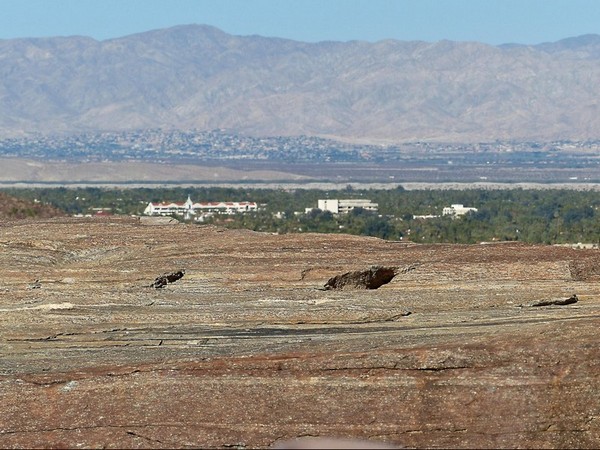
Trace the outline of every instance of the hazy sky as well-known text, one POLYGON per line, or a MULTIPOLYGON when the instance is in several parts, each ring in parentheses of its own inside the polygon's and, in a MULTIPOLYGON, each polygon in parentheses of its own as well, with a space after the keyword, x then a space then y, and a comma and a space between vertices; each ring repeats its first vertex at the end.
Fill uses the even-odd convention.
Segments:
POLYGON ((491 44, 512 43, 535 44, 590 33, 600 34, 600 0, 0 0, 0 38, 83 35, 102 40, 155 29, 193 23, 213 25, 230 34, 278 37, 311 42, 326 40, 347 41, 353 39, 371 41, 386 39, 436 41, 443 39, 458 41, 479 41, 491 44))

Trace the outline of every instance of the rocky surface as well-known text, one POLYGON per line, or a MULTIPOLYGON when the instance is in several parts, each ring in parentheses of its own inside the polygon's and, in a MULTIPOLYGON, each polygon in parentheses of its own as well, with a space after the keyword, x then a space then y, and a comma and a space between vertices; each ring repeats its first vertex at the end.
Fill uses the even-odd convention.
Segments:
POLYGON ((296 437, 317 436, 363 439, 406 447, 510 448, 597 448, 600 441, 600 345, 597 338, 600 321, 600 254, 595 250, 513 244, 471 245, 419 245, 344 235, 273 235, 203 226, 156 224, 130 219, 59 219, 0 222, 0 447, 217 448, 265 448, 296 437), (377 289, 323 290, 324 282, 337 275, 373 266, 408 268, 377 289), (185 269, 184 277, 159 289, 149 287, 156 276, 185 269), (523 306, 577 295, 578 303, 533 307, 523 306))

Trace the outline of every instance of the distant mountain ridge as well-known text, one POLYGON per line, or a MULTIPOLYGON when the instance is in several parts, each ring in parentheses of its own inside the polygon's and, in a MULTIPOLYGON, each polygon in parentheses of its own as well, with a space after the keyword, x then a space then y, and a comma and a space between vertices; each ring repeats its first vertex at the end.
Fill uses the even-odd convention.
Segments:
POLYGON ((102 41, 80 36, 0 40, 0 138, 30 133, 69 134, 100 130, 125 130, 149 128, 201 129, 225 129, 254 136, 311 135, 363 143, 388 143, 414 141, 470 142, 514 139, 518 140, 599 139, 600 131, 600 35, 588 35, 532 46, 515 44, 495 46, 474 42, 430 42, 385 40, 373 43, 359 41, 309 43, 256 36, 233 36, 206 25, 184 25, 102 41))

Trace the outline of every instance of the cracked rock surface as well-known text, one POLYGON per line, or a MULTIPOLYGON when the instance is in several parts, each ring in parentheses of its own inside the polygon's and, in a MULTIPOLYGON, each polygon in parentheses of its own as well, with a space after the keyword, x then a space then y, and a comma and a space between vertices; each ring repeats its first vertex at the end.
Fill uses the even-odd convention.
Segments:
POLYGON ((600 279, 598 251, 516 244, 462 245, 420 245, 345 235, 275 235, 205 226, 146 224, 134 219, 58 219, 0 223, 0 447, 215 448, 265 448, 295 438, 316 436, 364 439, 405 447, 504 448, 597 448, 600 442, 600 279), (377 289, 322 290, 322 286, 333 276, 372 267, 411 267, 377 289), (156 275, 185 267, 185 277, 160 289, 149 288, 156 275), (578 303, 523 308, 519 306, 575 296, 578 303))

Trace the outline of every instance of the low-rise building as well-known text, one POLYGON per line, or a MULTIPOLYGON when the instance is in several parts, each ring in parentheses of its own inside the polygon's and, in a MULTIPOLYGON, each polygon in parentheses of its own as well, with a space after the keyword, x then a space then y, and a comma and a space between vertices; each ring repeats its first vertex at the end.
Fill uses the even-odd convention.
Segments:
POLYGON ((413 215, 412 218, 416 220, 425 219, 432 219, 441 217, 438 215, 427 214, 429 215, 413 215))
POLYGON ((453 204, 449 207, 444 207, 441 215, 459 216, 464 215, 470 212, 477 212, 477 208, 471 207, 466 207, 462 204, 453 204))
POLYGON ((325 211, 329 211, 334 214, 346 214, 356 208, 361 208, 370 211, 378 211, 378 204, 366 199, 318 199, 318 209, 325 211))
POLYGON ((155 216, 168 216, 177 215, 189 219, 195 216, 200 217, 206 214, 230 214, 243 213, 257 210, 258 206, 256 202, 192 202, 189 196, 186 202, 168 202, 156 203, 150 202, 144 210, 144 215, 155 216))

